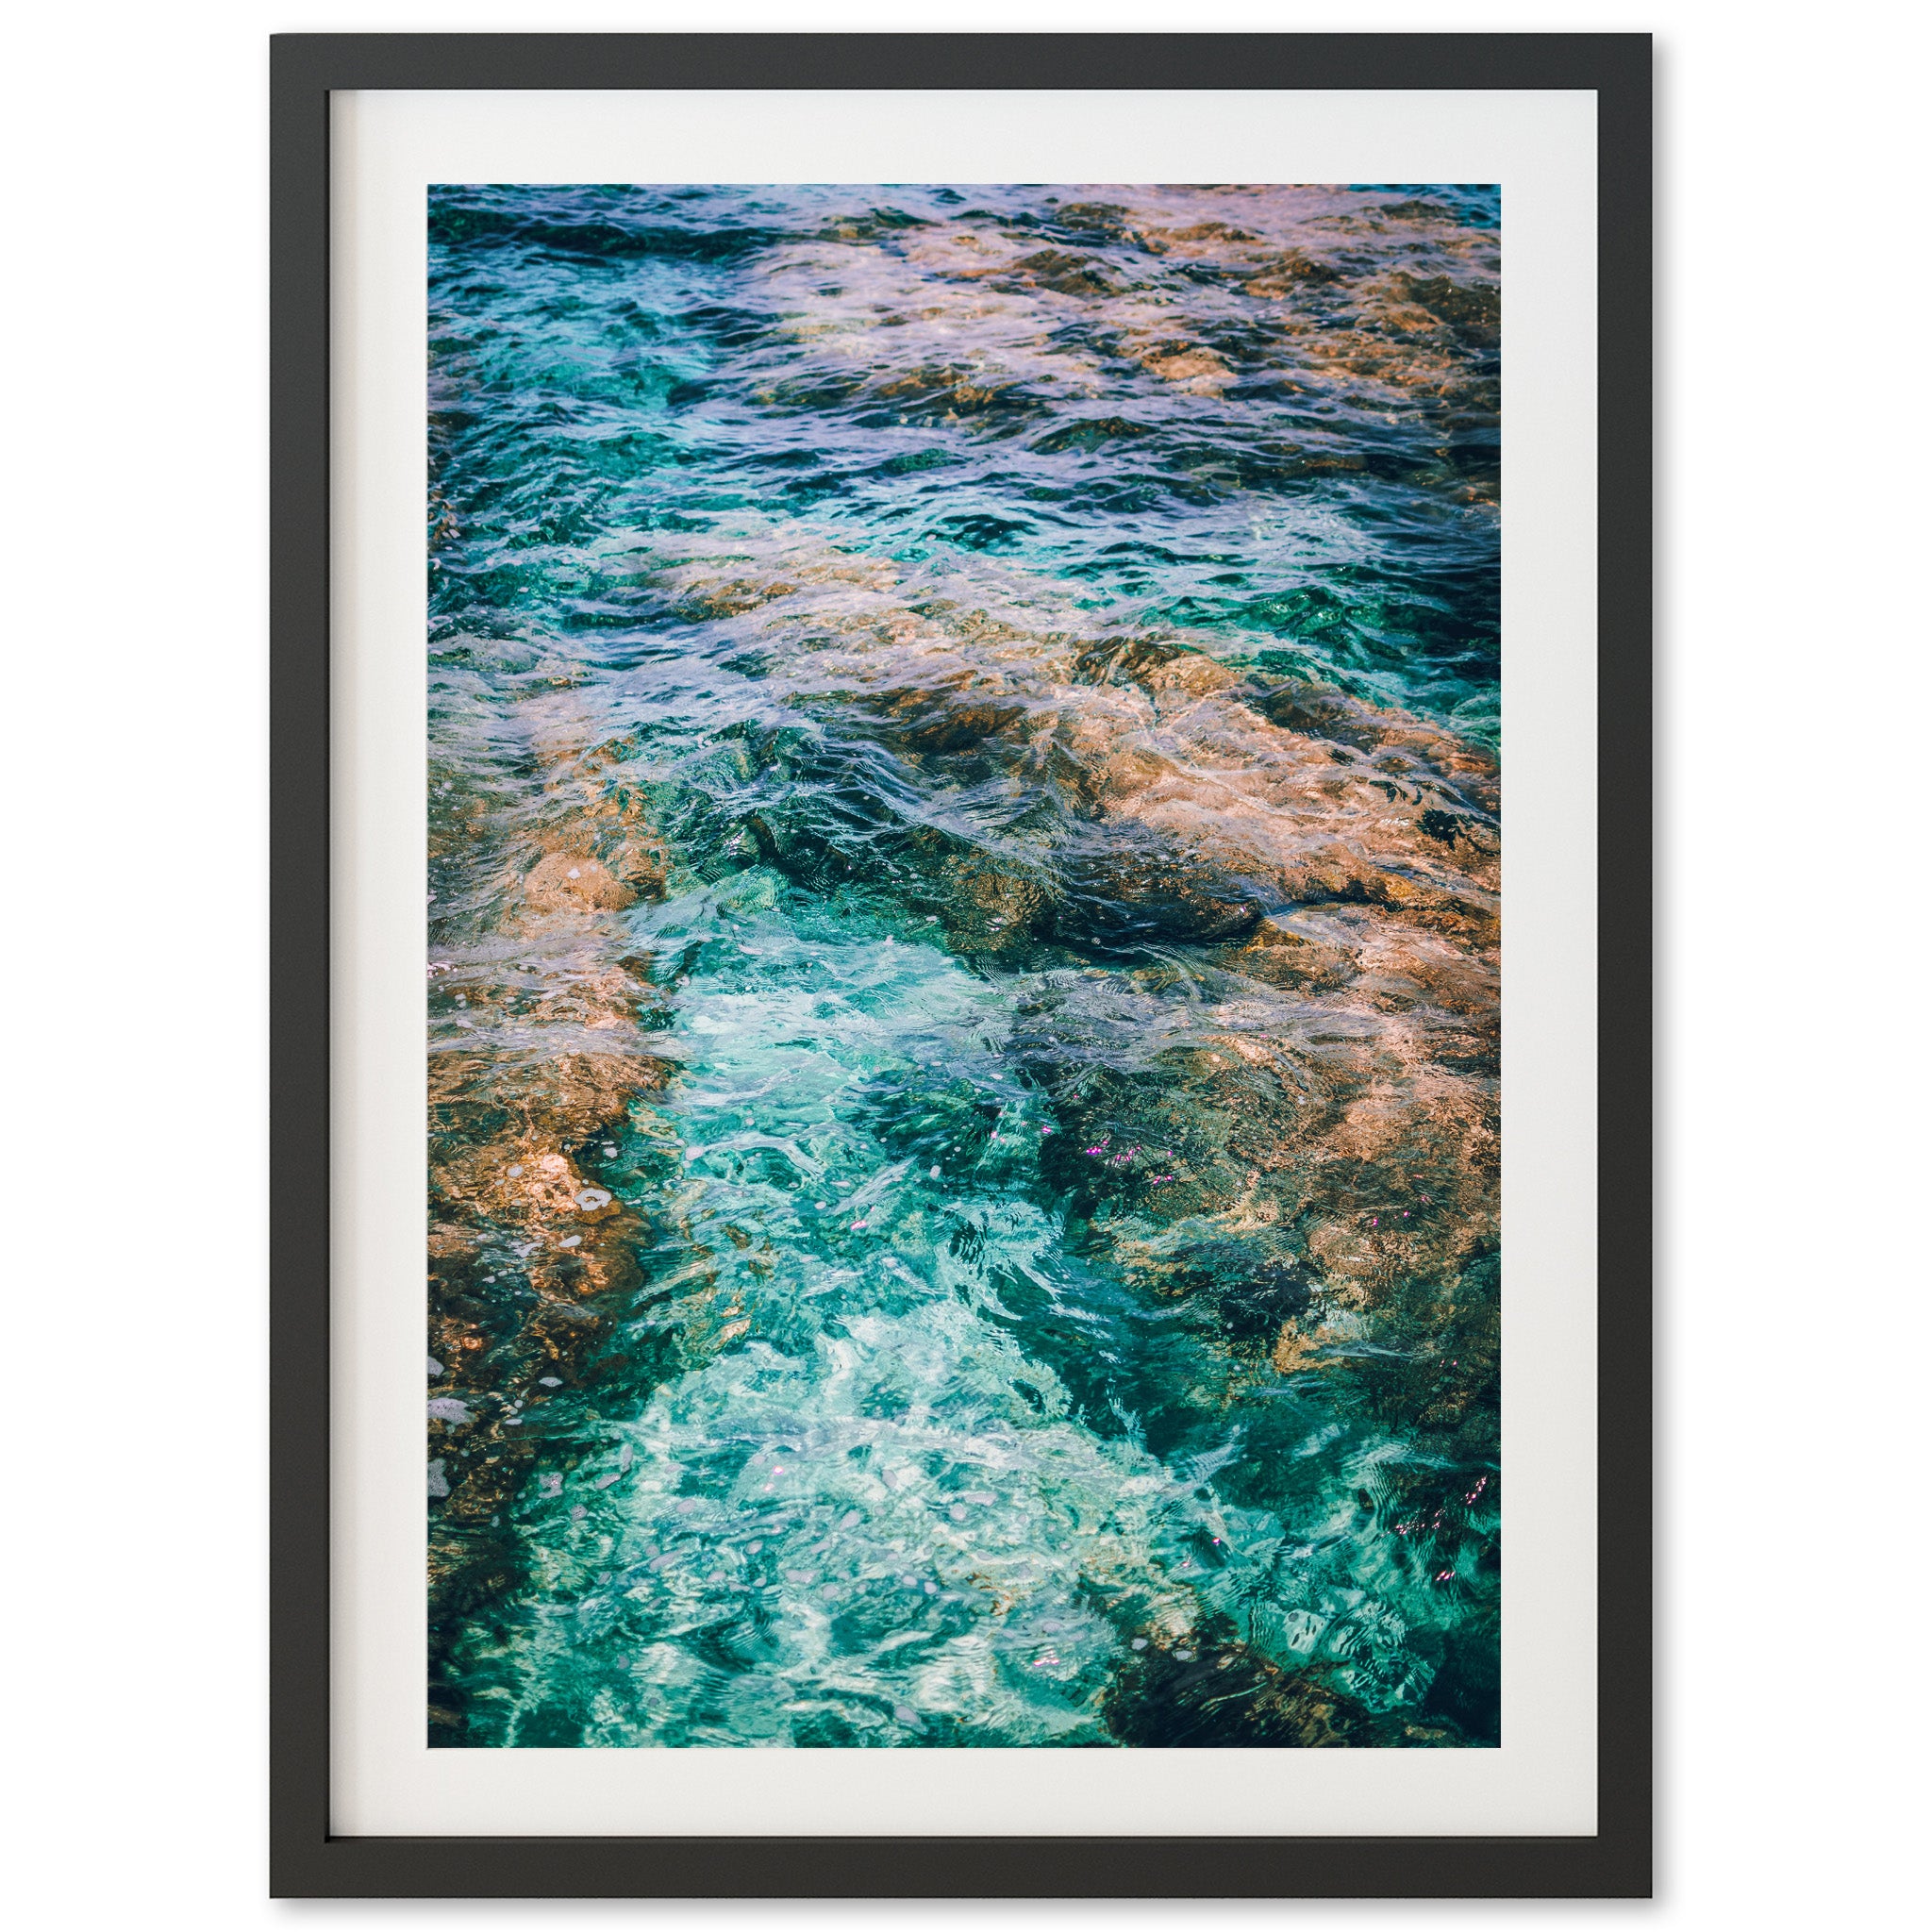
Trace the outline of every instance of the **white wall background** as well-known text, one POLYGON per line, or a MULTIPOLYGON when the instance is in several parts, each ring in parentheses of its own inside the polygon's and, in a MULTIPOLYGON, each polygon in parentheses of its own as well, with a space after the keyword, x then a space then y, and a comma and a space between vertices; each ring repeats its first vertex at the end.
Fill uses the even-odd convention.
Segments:
MULTIPOLYGON (((18 1924, 566 1922, 635 1907, 273 1907, 265 1898, 266 34, 277 28, 643 27, 1650 27, 1659 35, 1660 1904, 1437 1907, 1541 1926, 1585 1910, 1674 1925, 1905 1924, 1922 1911, 1925 1737, 1926 42, 1916 14, 1860 1, 658 6, 185 1, 37 8, 8 37, 0 207, 0 1292, 5 1311, 5 1896, 18 1924)), ((1252 1918, 1278 1907, 873 1907, 873 1921, 1252 1918)), ((824 1920, 852 1908, 658 1908, 658 1922, 824 1920)), ((1297 1924, 1379 1926, 1419 1907, 1315 1906, 1297 1924)))

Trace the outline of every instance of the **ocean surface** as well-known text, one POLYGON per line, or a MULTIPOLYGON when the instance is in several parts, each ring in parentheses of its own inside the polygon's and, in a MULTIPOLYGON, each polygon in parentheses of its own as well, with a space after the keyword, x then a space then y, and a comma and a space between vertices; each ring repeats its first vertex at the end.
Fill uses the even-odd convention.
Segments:
POLYGON ((441 1746, 1471 1746, 1499 1740, 1499 198, 1491 188, 438 187, 428 201, 428 1740, 441 1746))

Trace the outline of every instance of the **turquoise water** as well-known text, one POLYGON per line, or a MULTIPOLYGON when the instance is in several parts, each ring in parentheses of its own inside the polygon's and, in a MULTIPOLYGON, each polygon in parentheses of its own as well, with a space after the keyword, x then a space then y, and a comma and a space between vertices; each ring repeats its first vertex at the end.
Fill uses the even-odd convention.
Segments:
POLYGON ((1488 189, 446 189, 430 195, 430 1741, 443 1745, 1457 1745, 1497 1738, 1497 204, 1488 189))

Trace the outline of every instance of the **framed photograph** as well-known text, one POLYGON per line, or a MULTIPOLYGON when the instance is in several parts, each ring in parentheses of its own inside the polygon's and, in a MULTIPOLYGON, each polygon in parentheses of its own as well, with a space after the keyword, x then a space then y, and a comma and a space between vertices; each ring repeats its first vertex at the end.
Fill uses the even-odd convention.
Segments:
POLYGON ((1643 1895, 1650 1890, 1650 49, 1646 36, 322 36, 274 42, 274 1889, 279 1895, 1643 1895))

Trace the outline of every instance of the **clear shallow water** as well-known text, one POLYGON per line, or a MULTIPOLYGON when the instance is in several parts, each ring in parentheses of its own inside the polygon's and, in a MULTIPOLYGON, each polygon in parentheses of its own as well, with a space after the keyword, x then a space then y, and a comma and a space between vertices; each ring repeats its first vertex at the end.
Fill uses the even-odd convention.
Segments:
POLYGON ((442 190, 430 200, 430 1740, 443 1744, 1451 1744, 1494 1740, 1497 1570, 1495 1144, 1496 228, 1484 190, 442 190))

